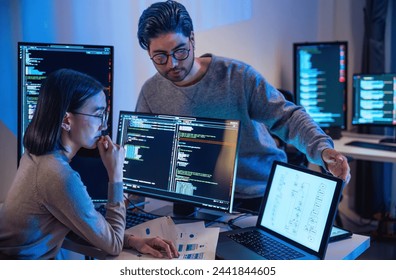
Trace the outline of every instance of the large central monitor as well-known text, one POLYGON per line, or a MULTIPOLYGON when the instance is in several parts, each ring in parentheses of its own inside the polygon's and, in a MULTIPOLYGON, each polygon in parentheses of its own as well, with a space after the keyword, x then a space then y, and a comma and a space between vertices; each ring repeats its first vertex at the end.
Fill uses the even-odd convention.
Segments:
POLYGON ((336 139, 341 137, 341 130, 346 129, 346 107, 347 85, 347 42, 313 42, 309 43, 294 43, 294 90, 296 97, 296 103, 303 106, 309 114, 327 134, 336 139))
MULTIPOLYGON (((108 106, 111 113, 112 109, 113 85, 113 71, 114 51, 112 46, 98 45, 84 45, 47 43, 19 42, 18 45, 18 131, 17 135, 18 147, 18 163, 24 151, 23 142, 23 138, 25 131, 33 116, 38 98, 41 85, 45 78, 52 72, 61 68, 70 68, 87 74, 97 79, 105 88, 109 96, 108 101, 108 106)), ((97 149, 93 150, 82 149, 72 161, 71 166, 80 173, 82 179, 94 201, 106 201, 107 197, 107 184, 108 180, 107 173, 102 163, 97 149)), ((108 127, 112 128, 112 114, 109 115, 108 127)), ((111 129, 107 132, 111 135, 111 129)))
POLYGON ((239 121, 233 120, 212 119, 131 112, 121 111, 118 126, 117 143, 124 145, 126 152, 126 159, 124 165, 124 191, 146 197, 151 197, 163 200, 185 203, 199 207, 204 207, 226 212, 231 212, 233 199, 238 149, 239 127, 239 121))
MULTIPOLYGON (((377 74, 353 74, 353 92, 352 115, 352 124, 355 125, 380 126, 387 126, 392 127, 396 126, 396 73, 379 73, 377 74)), ((385 138, 383 142, 396 142, 394 137, 392 138, 385 138)))

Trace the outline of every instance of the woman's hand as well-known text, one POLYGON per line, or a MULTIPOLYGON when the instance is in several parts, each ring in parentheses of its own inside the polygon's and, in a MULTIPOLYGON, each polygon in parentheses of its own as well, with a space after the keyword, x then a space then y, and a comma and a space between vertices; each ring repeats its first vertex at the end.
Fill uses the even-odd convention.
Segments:
POLYGON ((179 254, 175 246, 171 241, 163 239, 159 237, 151 238, 143 238, 132 236, 128 236, 127 243, 128 247, 134 248, 141 253, 148 254, 158 258, 162 258, 166 257, 170 259, 173 258, 178 258, 179 254))
POLYGON ((109 178, 109 182, 122 182, 123 178, 123 167, 125 156, 125 152, 124 148, 114 143, 108 135, 104 136, 101 136, 97 144, 100 156, 105 167, 108 173, 109 178))

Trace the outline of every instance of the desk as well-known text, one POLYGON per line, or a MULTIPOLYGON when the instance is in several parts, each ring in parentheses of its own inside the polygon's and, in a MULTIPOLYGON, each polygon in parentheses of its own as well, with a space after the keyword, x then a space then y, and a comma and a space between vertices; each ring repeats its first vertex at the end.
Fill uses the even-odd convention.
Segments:
MULTIPOLYGON (((354 260, 370 247, 370 237, 356 234, 353 234, 351 238, 335 242, 329 243, 326 254, 325 260, 354 260)), ((104 258, 106 259, 121 260, 125 260, 129 259, 127 255, 131 254, 130 250, 126 249, 125 248, 119 256, 115 257, 112 256, 110 257, 105 256, 104 258)), ((104 257, 100 255, 102 258, 104 257)))
POLYGON ((351 133, 353 132, 344 132, 342 137, 338 140, 334 140, 335 149, 345 155, 354 158, 352 159, 372 161, 396 163, 396 152, 387 151, 374 149, 370 149, 358 147, 354 146, 346 145, 345 144, 352 141, 358 141, 371 142, 378 143, 380 139, 384 138, 385 136, 351 133))
MULTIPOLYGON (((361 160, 381 162, 385 163, 396 163, 396 152, 387 151, 374 149, 370 149, 353 146, 345 145, 347 143, 351 141, 358 141, 373 142, 378 143, 380 139, 384 138, 385 136, 364 134, 360 134, 349 132, 344 132, 339 140, 334 140, 335 149, 345 155, 357 160, 361 160)), ((396 215, 396 165, 393 164, 392 171, 392 182, 390 208, 390 216, 394 218, 396 215)))
MULTIPOLYGON (((368 236, 353 234, 351 238, 346 239, 329 243, 326 253, 325 260, 351 260, 355 259, 359 256, 370 247, 370 237, 368 236)), ((239 220, 234 224, 242 228, 245 227, 254 226, 257 220, 257 216, 249 216, 239 220)))
POLYGON ((326 254, 325 260, 354 260, 370 247, 370 237, 368 236, 353 234, 351 238, 330 243, 329 243, 326 254))
MULTIPOLYGON (((369 248, 370 244, 370 237, 356 234, 353 234, 352 237, 344 240, 329 243, 327 250, 325 260, 351 260, 356 258, 369 248)), ((91 257, 95 259, 113 259, 117 260, 128 259, 128 254, 132 254, 129 249, 124 249, 120 255, 115 257, 113 256, 109 256, 101 250, 91 246, 88 243, 84 242, 80 239, 75 239, 72 237, 68 237, 64 242, 62 248, 91 257)), ((255 225, 258 216, 249 216, 239 220, 235 224, 241 227, 246 227, 255 225)), ((211 226, 217 226, 215 224, 211 226)))

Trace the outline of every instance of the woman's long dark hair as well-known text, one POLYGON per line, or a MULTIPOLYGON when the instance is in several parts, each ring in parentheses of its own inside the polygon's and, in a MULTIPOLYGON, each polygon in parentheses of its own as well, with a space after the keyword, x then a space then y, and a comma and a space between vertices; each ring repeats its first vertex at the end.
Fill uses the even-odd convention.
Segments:
POLYGON ((89 98, 103 91, 104 87, 96 80, 90 76, 71 69, 59 69, 49 75, 42 85, 40 91, 36 109, 33 116, 32 120, 28 126, 24 135, 24 147, 31 153, 35 155, 42 155, 57 149, 64 149, 61 143, 61 125, 66 112, 74 112, 84 105, 85 101, 89 98))

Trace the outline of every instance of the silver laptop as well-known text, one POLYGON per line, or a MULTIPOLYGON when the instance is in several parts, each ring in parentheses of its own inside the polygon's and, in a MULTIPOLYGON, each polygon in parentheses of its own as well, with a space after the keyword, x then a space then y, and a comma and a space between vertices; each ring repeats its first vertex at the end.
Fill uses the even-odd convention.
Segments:
POLYGON ((343 181, 338 178, 321 173, 284 163, 275 161, 272 168, 267 186, 261 205, 256 226, 220 233, 216 254, 217 258, 226 260, 249 259, 324 259, 332 227, 343 187, 343 181))

